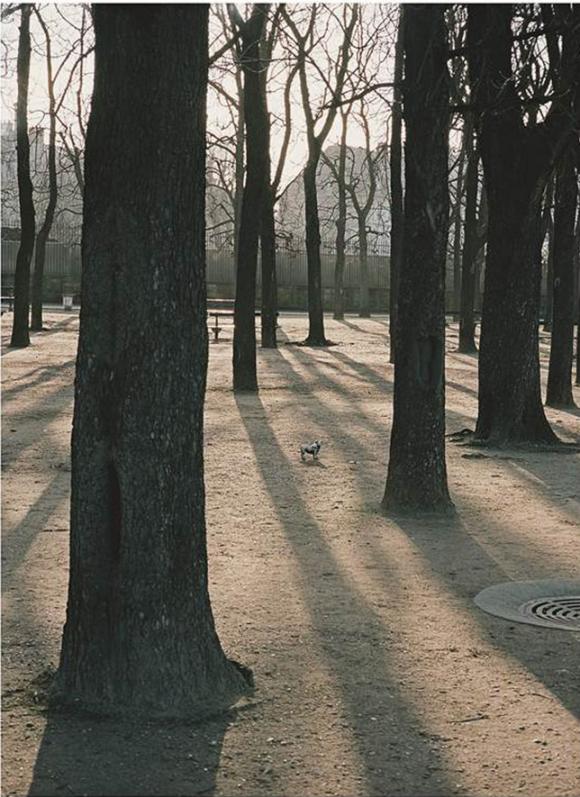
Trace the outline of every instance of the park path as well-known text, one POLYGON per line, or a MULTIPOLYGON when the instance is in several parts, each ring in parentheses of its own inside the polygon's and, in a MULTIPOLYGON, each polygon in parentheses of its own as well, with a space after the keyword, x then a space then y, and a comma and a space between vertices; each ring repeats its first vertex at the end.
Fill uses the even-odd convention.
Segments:
MULTIPOLYGON (((47 716, 30 701, 30 682, 57 660, 66 599, 68 540, 69 457, 77 315, 55 314, 48 317, 50 331, 33 337, 33 347, 3 355, 3 640, 4 644, 3 795, 75 794, 337 795, 578 795, 580 791, 580 635, 509 623, 481 613, 472 598, 482 588, 507 580, 578 576, 580 561, 580 457, 576 454, 489 452, 475 458, 456 444, 448 447, 449 486, 458 511, 454 519, 388 520, 378 510, 386 473, 393 372, 387 361, 387 319, 327 321, 327 335, 339 345, 321 351, 286 344, 305 338, 305 317, 282 315, 279 350, 259 352, 260 396, 234 398, 231 389, 231 336, 211 347, 206 412, 206 486, 212 600, 220 637, 229 654, 255 670, 256 696, 228 716, 198 726, 130 724, 88 718, 47 716), (317 438, 324 440, 320 464, 300 463, 299 444, 317 438)), ((448 329, 447 385, 448 431, 473 426, 477 407, 476 358, 456 354, 457 329, 448 329)), ((580 439, 580 415, 549 410, 549 418, 565 440, 580 439)), ((542 359, 546 362, 547 342, 542 338, 542 359)))

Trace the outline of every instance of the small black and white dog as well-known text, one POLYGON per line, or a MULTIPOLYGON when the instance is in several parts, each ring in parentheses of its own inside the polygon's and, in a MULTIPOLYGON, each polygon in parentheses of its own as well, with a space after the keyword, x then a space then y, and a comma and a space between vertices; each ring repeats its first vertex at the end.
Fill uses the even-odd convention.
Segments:
POLYGON ((311 454, 314 460, 318 459, 318 455, 320 451, 322 443, 321 439, 312 443, 303 445, 300 448, 300 452, 301 460, 305 462, 305 454, 311 454))

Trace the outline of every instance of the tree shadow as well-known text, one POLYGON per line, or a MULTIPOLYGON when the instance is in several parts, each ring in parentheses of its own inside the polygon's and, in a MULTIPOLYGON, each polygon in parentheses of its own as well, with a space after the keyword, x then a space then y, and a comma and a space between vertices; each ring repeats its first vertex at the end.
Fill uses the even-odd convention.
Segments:
MULTIPOLYGON (((399 782, 412 784, 411 793, 421 795, 449 792, 442 759, 421 728, 421 718, 413 710, 401 691, 390 651, 389 633, 379 612, 369 604, 350 575, 341 568, 320 526, 308 508, 301 492, 296 471, 280 446, 270 425, 267 414, 259 397, 237 395, 236 401, 241 418, 253 448, 257 464, 286 538, 299 565, 303 597, 328 668, 337 687, 356 751, 365 767, 366 793, 384 794, 388 784, 399 782), (326 576, 323 590, 321 584, 321 576, 326 576), (407 752, 411 744, 413 748, 413 757, 407 752), (291 506, 291 514, 284 510, 291 506)), ((395 600, 396 580, 391 586, 391 598, 395 600)))
POLYGON ((229 712, 220 717, 200 723, 142 722, 129 722, 111 718, 101 718, 54 711, 49 711, 46 727, 34 767, 33 778, 28 793, 29 797, 38 797, 58 794, 119 796, 158 795, 212 795, 215 790, 225 734, 235 719, 235 712, 229 712))

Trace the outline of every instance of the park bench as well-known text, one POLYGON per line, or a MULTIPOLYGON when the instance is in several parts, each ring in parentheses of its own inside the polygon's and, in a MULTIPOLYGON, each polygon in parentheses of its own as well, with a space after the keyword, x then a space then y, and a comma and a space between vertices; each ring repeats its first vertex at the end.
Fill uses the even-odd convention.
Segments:
MULTIPOLYGON (((219 343, 219 335, 223 328, 220 325, 220 319, 230 319, 233 325, 234 309, 235 300, 225 299, 207 299, 208 316, 214 319, 213 325, 209 327, 214 337, 214 343, 219 343)), ((255 310, 254 317, 261 317, 261 310, 255 310)), ((276 315, 278 318, 279 314, 277 311, 276 315)))

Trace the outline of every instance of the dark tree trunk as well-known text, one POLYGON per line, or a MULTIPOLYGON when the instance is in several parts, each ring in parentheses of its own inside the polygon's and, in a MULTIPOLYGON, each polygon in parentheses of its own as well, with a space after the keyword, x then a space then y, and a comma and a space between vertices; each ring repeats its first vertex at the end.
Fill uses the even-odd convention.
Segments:
POLYGON ((399 24, 395 51, 394 80, 390 158, 391 200, 390 264, 389 330, 390 344, 390 362, 394 364, 396 356, 396 334, 399 281, 403 252, 403 228, 404 220, 403 203, 401 130, 402 126, 401 87, 403 76, 404 54, 403 44, 404 26, 404 13, 405 7, 401 4, 399 8, 399 24))
POLYGON ((480 150, 484 169, 489 210, 486 273, 483 302, 479 364, 479 409, 475 435, 479 440, 497 444, 520 442, 553 442, 557 440, 546 419, 541 399, 538 339, 538 326, 541 274, 541 243, 540 239, 541 201, 550 154, 549 144, 543 135, 524 127, 518 99, 512 83, 506 83, 506 75, 511 75, 511 6, 472 5, 469 9, 468 41, 470 74, 479 107, 497 106, 497 113, 482 113, 478 120, 480 150))
POLYGON ((487 239, 488 213, 487 190, 483 179, 481 188, 478 215, 478 239, 476 259, 474 304, 476 309, 481 313, 482 299, 481 283, 485 275, 485 258, 487 239))
POLYGON ((553 325, 551 341, 546 403, 551 406, 575 406, 572 389, 572 372, 574 333, 574 324, 576 309, 575 286, 575 223, 578 187, 572 153, 567 153, 557 172, 555 195, 554 234, 553 325))
POLYGON ((216 635, 208 591, 203 468, 203 410, 207 365, 205 262, 205 135, 208 32, 207 5, 96 5, 93 10, 95 35, 95 85, 86 143, 86 183, 82 251, 82 298, 72 446, 70 582, 58 680, 61 700, 98 712, 198 717, 229 703, 249 688, 241 668, 226 658, 216 635))
POLYGON ((475 319, 474 312, 476 269, 476 258, 478 243, 477 212, 478 178, 478 170, 479 154, 475 145, 473 129, 472 124, 466 121, 466 145, 468 153, 468 158, 466 180, 466 197, 464 242, 462 258, 461 296, 458 351, 464 353, 473 353, 477 351, 475 340, 475 319))
POLYGON ((366 227, 366 213, 364 217, 359 217, 358 223, 359 256, 360 272, 360 292, 359 317, 365 318, 369 318, 371 314, 370 307, 369 279, 368 270, 368 243, 366 227))
POLYGON ((336 255, 334 279, 334 320, 344 320, 344 284, 345 248, 347 209, 347 195, 345 182, 346 176, 347 131, 348 113, 342 113, 342 128, 336 184, 336 188, 338 195, 338 212, 336 224, 336 255))
POLYGON ((553 232, 554 234, 553 223, 554 181, 554 175, 547 182, 545 193, 545 199, 542 213, 541 236, 542 251, 547 234, 548 238, 546 265, 546 300, 544 310, 544 320, 543 327, 544 331, 550 331, 553 311, 553 232))
POLYGON ((277 317, 276 250, 275 243, 275 220, 270 181, 269 178, 264 190, 265 195, 260 238, 261 244, 262 290, 261 323, 261 344, 263 348, 277 348, 277 342, 276 335, 277 317))
POLYGON ((56 106, 54 92, 50 35, 44 21, 39 17, 45 34, 47 51, 46 60, 48 79, 49 113, 48 164, 49 195, 44 220, 36 239, 34 268, 32 286, 32 297, 31 330, 40 332, 43 328, 43 296, 44 268, 46 253, 46 245, 52 228, 57 202, 58 193, 56 163, 56 106))
POLYGON ((321 241, 316 180, 316 175, 320 152, 317 147, 315 154, 311 155, 304 171, 306 245, 308 269, 308 297, 309 319, 309 331, 305 344, 311 346, 327 346, 329 341, 325 338, 322 294, 320 245, 321 241))
POLYGON ((461 246, 462 219, 461 214, 461 207, 464 188, 464 177, 466 154, 468 146, 468 140, 471 134, 469 129, 470 125, 467 119, 464 126, 461 149, 458 164, 458 174, 456 184, 456 199, 453 211, 453 257, 452 261, 453 265, 453 314, 455 322, 459 317, 459 310, 461 302, 462 251, 461 246))
POLYGON ((446 30, 442 5, 410 4, 405 7, 405 67, 404 116, 406 125, 404 255, 400 281, 394 392, 394 413, 387 481, 383 504, 388 510, 415 511, 448 511, 452 506, 448 491, 445 458, 444 334, 445 326, 445 270, 449 216, 449 202, 447 176, 448 142, 448 98, 446 30))
MULTIPOLYGON (((234 265, 238 263, 238 250, 241 220, 244 181, 245 163, 245 121, 243 88, 241 75, 236 72, 236 80, 239 81, 238 90, 238 99, 239 105, 237 134, 236 139, 235 184, 234 213, 234 235, 233 258, 234 265)), ((234 275, 234 284, 237 277, 237 275, 234 275)))
POLYGON ((262 62, 260 55, 260 42, 267 13, 268 5, 255 5, 250 19, 242 24, 242 67, 244 75, 244 113, 246 128, 246 181, 244 187, 238 248, 233 350, 233 386, 235 392, 258 392, 257 376, 255 316, 258 245, 262 223, 266 185, 269 180, 269 152, 268 117, 261 77, 262 62))
POLYGON ((29 328, 30 280, 30 265, 34 246, 35 228, 35 212, 33 198, 33 190, 30 174, 30 147, 28 133, 28 98, 31 46, 30 37, 30 18, 33 5, 23 4, 21 8, 21 20, 18 49, 17 64, 18 93, 17 104, 17 169, 21 226, 21 237, 16 262, 14 290, 14 305, 13 324, 10 347, 27 347, 30 343, 29 328))

